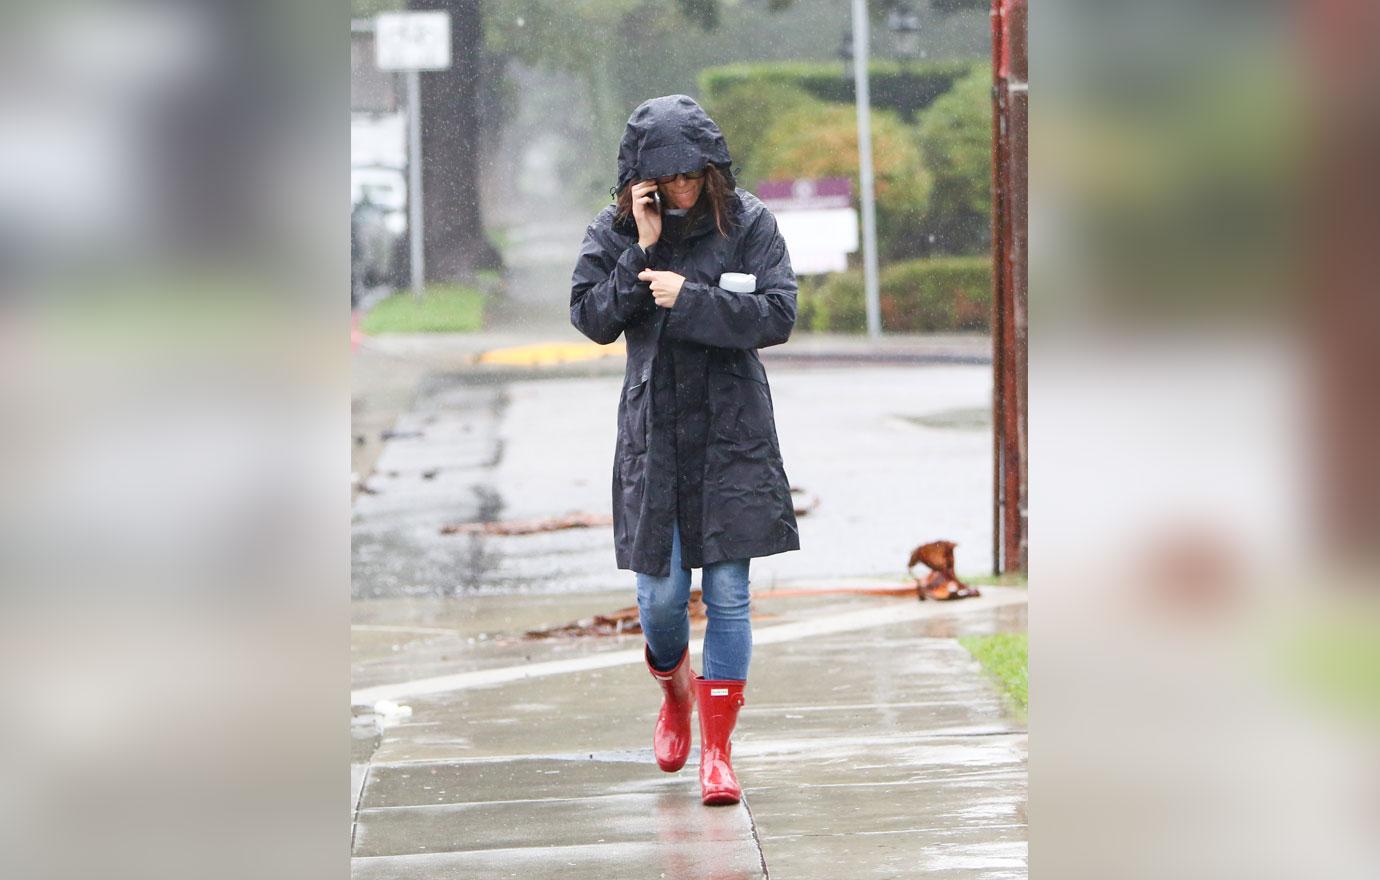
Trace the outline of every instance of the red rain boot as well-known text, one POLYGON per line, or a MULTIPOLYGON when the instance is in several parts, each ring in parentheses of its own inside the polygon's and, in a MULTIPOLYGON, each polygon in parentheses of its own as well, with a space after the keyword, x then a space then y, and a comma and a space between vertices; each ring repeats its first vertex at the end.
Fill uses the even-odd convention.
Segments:
POLYGON ((731 738, 740 709, 744 702, 744 681, 722 680, 706 680, 697 676, 695 680, 701 738, 701 756, 699 770, 703 804, 708 805, 737 804, 741 798, 741 789, 730 762, 731 738))
POLYGON ((692 683, 694 675, 690 665, 688 647, 675 668, 666 672, 659 671, 653 667, 649 650, 643 649, 649 671, 662 687, 663 700, 654 732, 654 753, 659 767, 666 772, 676 772, 686 763, 691 745, 691 715, 694 698, 692 683))

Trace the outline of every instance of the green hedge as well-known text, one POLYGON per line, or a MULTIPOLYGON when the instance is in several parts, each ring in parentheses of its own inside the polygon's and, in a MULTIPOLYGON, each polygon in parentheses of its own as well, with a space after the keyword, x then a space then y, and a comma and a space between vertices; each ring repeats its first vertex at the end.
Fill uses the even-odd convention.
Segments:
MULTIPOLYGON (((732 89, 746 85, 763 87, 795 87, 823 101, 853 104, 855 99, 854 81, 842 62, 793 62, 742 63, 707 68, 699 74, 700 94, 710 106, 732 89)), ((873 108, 894 110, 906 124, 913 122, 916 114, 929 106, 981 62, 969 61, 902 62, 875 59, 869 65, 869 90, 873 108)))
MULTIPOLYGON (((841 104, 816 103, 776 117, 756 147, 744 171, 742 184, 751 188, 764 179, 849 177, 858 191, 859 174, 856 117, 852 108, 841 104)), ((879 111, 873 115, 874 186, 880 259, 891 261, 919 256, 912 248, 927 212, 932 176, 923 164, 913 131, 889 111, 879 111)))
POLYGON ((863 281, 862 275, 858 270, 833 274, 802 288, 798 295, 798 325, 802 328, 817 332, 860 332, 866 328, 863 281))
MULTIPOLYGON (((896 263, 882 270, 879 281, 879 294, 883 330, 893 332, 917 332, 962 330, 985 331, 990 328, 991 292, 991 259, 983 256, 924 259, 896 263)), ((819 332, 863 332, 866 327, 866 312, 862 274, 855 270, 832 275, 822 282, 808 282, 801 287, 799 321, 803 328, 819 332)))
POLYGON ((990 248, 992 135, 991 78, 990 64, 979 64, 948 93, 940 97, 922 114, 916 128, 926 167, 932 171, 934 178, 929 216, 925 225, 936 237, 937 249, 950 253, 976 253, 990 248))
MULTIPOLYGON (((720 127, 728 145, 734 166, 745 170, 753 166, 757 149, 778 120, 802 110, 818 114, 828 105, 795 85, 777 82, 761 83, 744 81, 732 84, 704 102, 705 109, 720 127)), ((738 180, 740 186, 752 186, 752 181, 738 180)))

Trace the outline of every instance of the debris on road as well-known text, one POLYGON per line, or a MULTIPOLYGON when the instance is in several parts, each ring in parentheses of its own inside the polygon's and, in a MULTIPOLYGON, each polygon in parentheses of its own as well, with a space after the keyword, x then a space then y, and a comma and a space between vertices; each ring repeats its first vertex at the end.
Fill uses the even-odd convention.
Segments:
POLYGON ((613 525, 612 516, 588 513, 573 513, 566 515, 541 519, 497 521, 469 523, 456 523, 444 525, 439 529, 442 535, 458 534, 482 534, 504 536, 524 535, 578 528, 589 528, 613 525))
POLYGON ((915 579, 917 597, 921 602, 926 599, 945 601, 980 596, 979 591, 959 580, 954 572, 955 563, 954 550, 956 542, 941 540, 920 545, 912 551, 908 564, 908 570, 915 579), (915 575, 913 568, 918 561, 932 570, 922 578, 915 575))
MULTIPOLYGON (((642 633, 637 605, 616 610, 607 615, 597 615, 560 626, 549 627, 527 631, 523 637, 529 639, 564 637, 605 636, 642 633)), ((689 605, 689 617, 693 621, 706 619, 701 590, 693 589, 690 594, 689 605)))
POLYGON ((375 722, 380 729, 385 729, 403 722, 411 717, 413 711, 411 707, 406 705, 401 705, 391 700, 381 700, 373 705, 373 712, 375 716, 375 722))

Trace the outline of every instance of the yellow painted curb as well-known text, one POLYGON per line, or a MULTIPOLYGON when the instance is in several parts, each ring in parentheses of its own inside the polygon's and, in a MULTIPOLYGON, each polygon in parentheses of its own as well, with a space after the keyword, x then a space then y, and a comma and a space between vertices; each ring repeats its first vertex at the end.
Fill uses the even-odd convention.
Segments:
POLYGON ((624 341, 620 340, 608 345, 600 345, 595 343, 565 342, 537 343, 494 349, 478 355, 477 362, 515 366, 541 366, 600 359, 606 357, 626 355, 624 341))

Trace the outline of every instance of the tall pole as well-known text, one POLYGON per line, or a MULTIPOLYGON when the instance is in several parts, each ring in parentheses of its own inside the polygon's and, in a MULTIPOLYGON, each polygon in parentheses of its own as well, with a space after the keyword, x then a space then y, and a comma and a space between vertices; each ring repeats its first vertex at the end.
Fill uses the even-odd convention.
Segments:
POLYGON ((1028 453, 1027 442, 1028 283, 1027 266, 1028 103, 1027 0, 992 0, 991 15, 993 46, 993 157, 992 161, 993 249, 993 438, 994 442, 993 555, 994 574, 1027 570, 1028 453))
POLYGON ((861 196, 866 314, 869 338, 876 339, 881 335, 876 237, 873 160, 870 116, 869 63, 869 26, 865 0, 852 0, 852 22, 855 89, 858 127, 859 171, 861 196))
POLYGON ((406 72, 408 118, 409 132, 408 136, 409 148, 408 168, 409 174, 408 190, 411 288, 414 296, 419 298, 423 296, 425 273, 423 239, 423 225, 421 121, 420 72, 414 69, 406 72))

